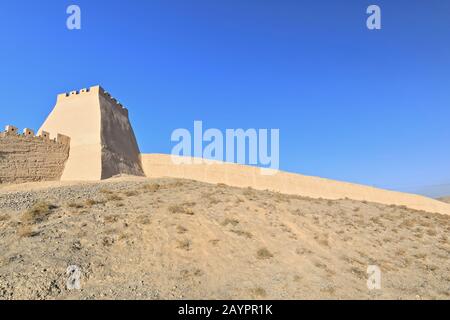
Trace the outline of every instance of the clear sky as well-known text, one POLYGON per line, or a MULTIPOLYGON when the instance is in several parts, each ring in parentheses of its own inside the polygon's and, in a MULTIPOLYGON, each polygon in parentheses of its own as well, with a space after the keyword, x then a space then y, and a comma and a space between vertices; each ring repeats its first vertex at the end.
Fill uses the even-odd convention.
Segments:
POLYGON ((338 1, 332 0, 118 0, 0 1, 0 123, 38 129, 55 104, 56 94, 100 84, 128 107, 142 153, 169 153, 174 145, 169 138, 175 128, 192 128, 194 120, 203 120, 205 128, 280 128, 280 165, 283 170, 405 191, 421 192, 436 195, 450 192, 450 1, 438 0, 417 1, 411 0, 338 1), (366 8, 371 4, 380 5, 382 12, 382 31, 369 31, 366 27, 366 8), (69 31, 66 27, 66 8, 72 4, 80 5, 82 12, 82 30, 69 31))

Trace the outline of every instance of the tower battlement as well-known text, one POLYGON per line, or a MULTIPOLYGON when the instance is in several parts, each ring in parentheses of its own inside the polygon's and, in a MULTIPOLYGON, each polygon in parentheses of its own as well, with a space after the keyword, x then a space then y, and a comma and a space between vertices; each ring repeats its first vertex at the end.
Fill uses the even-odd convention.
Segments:
POLYGON ((121 103, 115 98, 107 91, 103 88, 100 85, 90 87, 59 94, 56 100, 71 99, 75 99, 86 95, 93 94, 98 95, 102 97, 111 103, 111 105, 115 108, 121 113, 128 116, 128 109, 124 107, 122 103, 121 103))

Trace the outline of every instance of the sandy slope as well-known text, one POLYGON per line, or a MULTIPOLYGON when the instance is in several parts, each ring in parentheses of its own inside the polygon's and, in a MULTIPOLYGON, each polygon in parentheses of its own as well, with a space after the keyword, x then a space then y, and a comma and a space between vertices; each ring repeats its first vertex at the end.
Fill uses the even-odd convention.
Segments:
POLYGON ((450 216, 410 210, 405 208, 348 200, 316 200, 294 196, 174 179, 122 179, 98 183, 46 183, 0 187, 0 298, 5 299, 112 299, 121 298, 142 299, 219 298, 266 299, 315 299, 319 298, 346 299, 353 298, 450 299, 450 243, 448 236, 450 229, 450 216), (82 291, 66 291, 66 267, 77 264, 82 271, 82 291), (370 292, 366 286, 368 265, 378 265, 382 270, 382 290, 370 292), (56 207, 40 206, 32 215, 28 209, 42 200, 56 207))
POLYGON ((450 203, 450 197, 444 197, 442 198, 438 199, 442 201, 444 201, 442 202, 450 203))

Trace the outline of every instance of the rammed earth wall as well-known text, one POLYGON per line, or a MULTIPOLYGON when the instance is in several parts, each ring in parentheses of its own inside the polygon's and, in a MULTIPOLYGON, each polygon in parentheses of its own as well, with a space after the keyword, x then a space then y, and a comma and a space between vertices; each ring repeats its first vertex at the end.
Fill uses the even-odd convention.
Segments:
POLYGON ((70 139, 59 134, 57 140, 51 140, 44 137, 26 136, 14 134, 0 133, 0 183, 18 183, 38 181, 46 181, 59 180, 63 172, 66 161, 69 155, 70 139))

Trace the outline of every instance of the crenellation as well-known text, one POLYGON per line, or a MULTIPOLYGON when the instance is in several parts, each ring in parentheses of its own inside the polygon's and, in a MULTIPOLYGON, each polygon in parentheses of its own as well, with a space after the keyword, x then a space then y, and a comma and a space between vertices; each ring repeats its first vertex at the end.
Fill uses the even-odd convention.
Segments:
POLYGON ((12 137, 32 139, 40 140, 44 140, 46 142, 52 142, 62 144, 70 144, 70 137, 63 135, 58 133, 56 138, 50 140, 50 133, 46 132, 47 131, 42 131, 40 135, 36 137, 34 130, 27 128, 23 128, 23 134, 18 134, 19 131, 17 127, 10 125, 5 126, 5 131, 0 133, 0 138, 12 137))
POLYGON ((74 90, 72 91, 59 94, 57 98, 59 100, 65 98, 70 98, 82 95, 82 94, 86 94, 90 93, 92 89, 96 88, 97 87, 92 87, 90 88, 85 88, 78 90, 74 90))
POLYGON ((10 134, 15 135, 13 134, 18 134, 18 128, 14 126, 10 125, 7 125, 5 128, 5 134, 10 134))
POLYGON ((105 98, 112 103, 113 106, 120 112, 126 116, 128 116, 128 110, 124 107, 122 103, 121 103, 107 91, 106 91, 101 87, 99 87, 99 93, 105 98))
POLYGON ((50 133, 46 132, 47 131, 42 131, 40 135, 40 139, 41 138, 44 140, 50 140, 50 133))
POLYGON ((35 134, 33 130, 28 128, 24 128, 26 129, 23 129, 23 135, 26 137, 35 137, 35 134))

